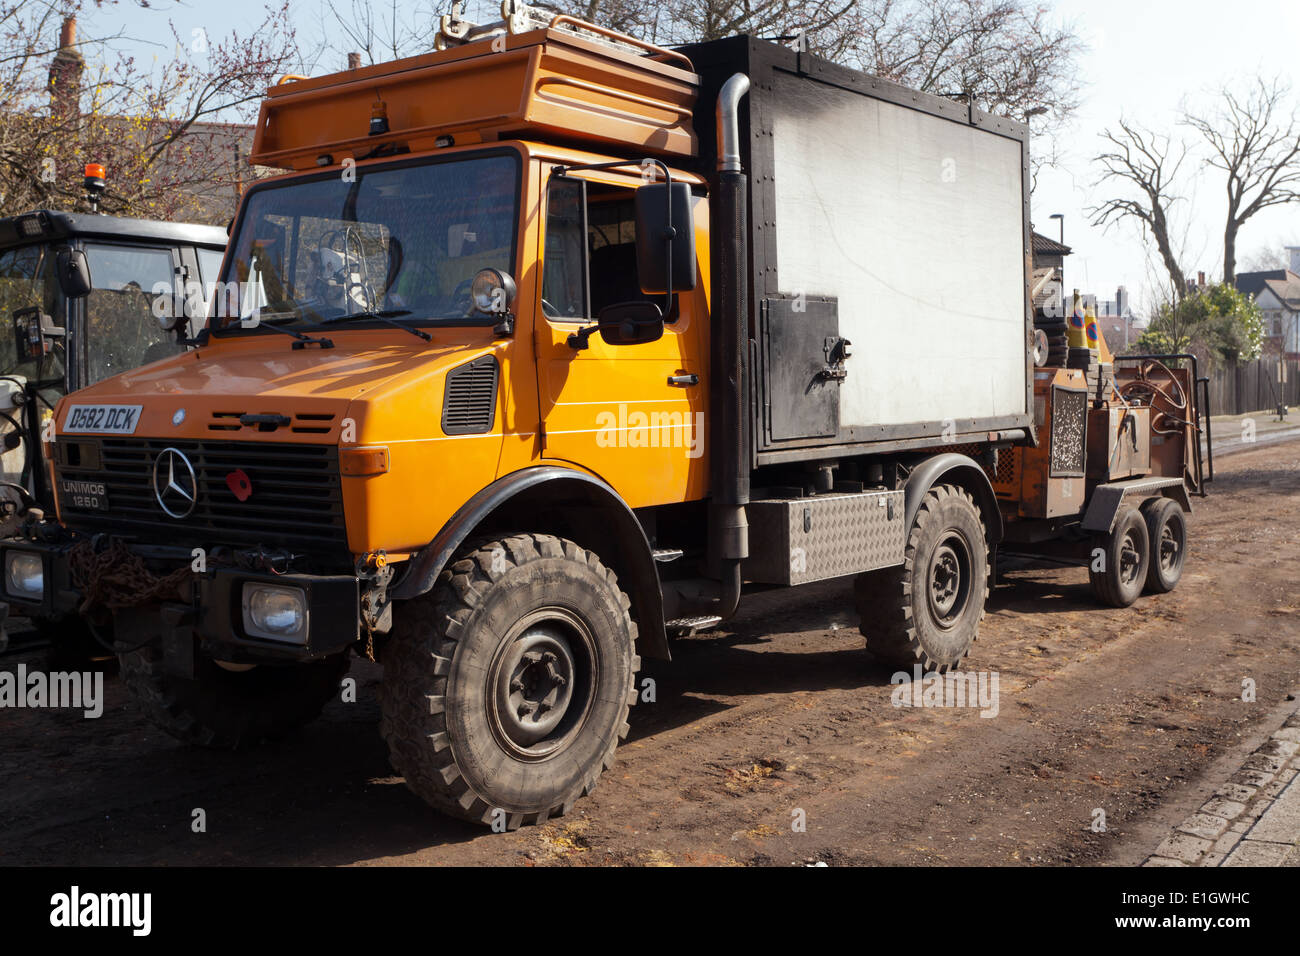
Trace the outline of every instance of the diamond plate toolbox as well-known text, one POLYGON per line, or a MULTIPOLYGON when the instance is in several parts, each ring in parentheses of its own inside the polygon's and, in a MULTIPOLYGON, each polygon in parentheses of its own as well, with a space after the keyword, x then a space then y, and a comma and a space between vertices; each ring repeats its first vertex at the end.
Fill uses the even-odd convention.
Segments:
POLYGON ((751 501, 746 507, 749 526, 749 558, 743 563, 744 578, 754 582, 787 585, 797 585, 902 564, 906 537, 903 491, 827 494, 804 498, 751 501))

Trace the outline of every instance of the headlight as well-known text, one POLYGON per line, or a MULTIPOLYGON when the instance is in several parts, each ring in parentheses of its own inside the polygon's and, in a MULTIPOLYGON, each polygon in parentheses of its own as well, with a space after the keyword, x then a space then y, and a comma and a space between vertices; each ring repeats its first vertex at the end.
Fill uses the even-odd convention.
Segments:
POLYGON ((476 311, 487 314, 507 312, 514 301, 516 291, 514 281, 508 274, 489 268, 481 270, 473 279, 471 291, 473 306, 476 311))
POLYGON ((303 645, 307 643, 308 617, 305 594, 301 589, 266 585, 250 582, 244 584, 242 604, 244 629, 251 636, 303 645))
POLYGON ((6 551, 5 556, 5 573, 6 591, 10 596, 30 600, 41 600, 44 595, 44 565, 42 557, 35 553, 19 551, 6 551))

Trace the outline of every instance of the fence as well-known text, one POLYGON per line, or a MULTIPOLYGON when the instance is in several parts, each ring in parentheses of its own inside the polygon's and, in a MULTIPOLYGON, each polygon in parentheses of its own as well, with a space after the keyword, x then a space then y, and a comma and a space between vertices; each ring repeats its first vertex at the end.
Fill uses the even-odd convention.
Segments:
POLYGON ((1218 366, 1208 373, 1210 408, 1214 415, 1235 415, 1274 409, 1280 402, 1294 408, 1300 407, 1300 359, 1283 359, 1277 356, 1266 356, 1252 362, 1218 366))

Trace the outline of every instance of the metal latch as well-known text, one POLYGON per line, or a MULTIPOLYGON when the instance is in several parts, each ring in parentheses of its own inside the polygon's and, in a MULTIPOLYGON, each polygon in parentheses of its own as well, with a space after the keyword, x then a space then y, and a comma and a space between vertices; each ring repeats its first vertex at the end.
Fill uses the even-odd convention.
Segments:
POLYGON ((826 358, 826 364, 817 376, 822 380, 842 382, 847 376, 847 369, 844 361, 851 356, 851 340, 834 336, 824 339, 824 351, 826 358))

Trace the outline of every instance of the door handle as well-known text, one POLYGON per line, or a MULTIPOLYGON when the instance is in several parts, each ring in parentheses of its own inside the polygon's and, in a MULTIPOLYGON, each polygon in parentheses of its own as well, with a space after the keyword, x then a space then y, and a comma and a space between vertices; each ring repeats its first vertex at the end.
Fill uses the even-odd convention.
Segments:
POLYGON ((699 381, 698 375, 694 373, 687 373, 669 376, 667 380, 668 385, 675 387, 687 387, 697 385, 699 381))

